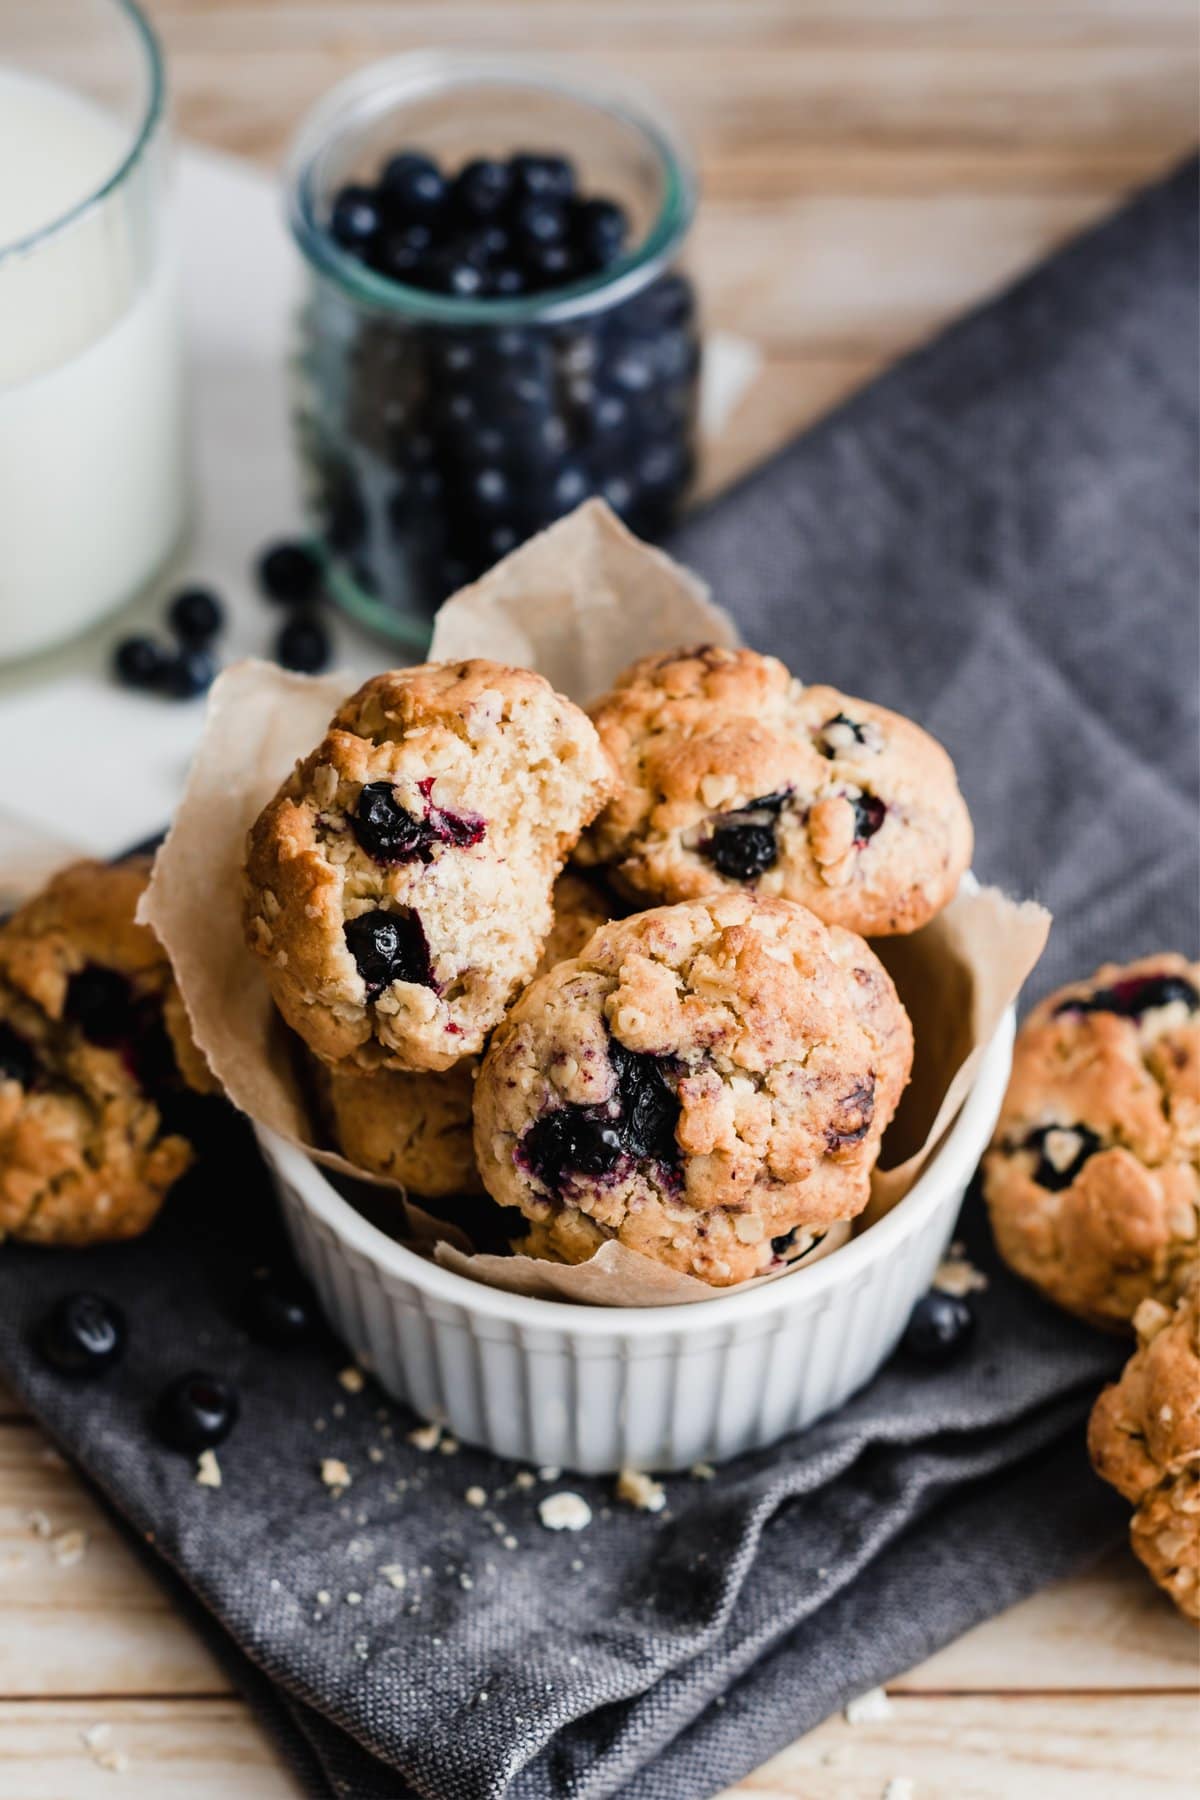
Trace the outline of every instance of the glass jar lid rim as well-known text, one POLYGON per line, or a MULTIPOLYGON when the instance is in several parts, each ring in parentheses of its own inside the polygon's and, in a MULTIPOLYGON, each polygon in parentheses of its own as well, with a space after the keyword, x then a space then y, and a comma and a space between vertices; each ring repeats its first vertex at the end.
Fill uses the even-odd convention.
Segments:
POLYGON ((427 323, 509 325, 532 322, 554 323, 612 306, 640 291, 662 270, 685 235, 694 215, 696 190, 690 158, 672 126, 656 118, 629 87, 579 81, 544 61, 451 51, 421 51, 370 64, 333 88, 307 115, 293 143, 286 171, 289 224, 301 251, 312 266, 374 310, 427 323), (379 274, 339 246, 318 217, 313 168, 322 149, 372 99, 379 112, 409 91, 427 94, 459 85, 523 87, 551 92, 616 117, 635 129, 655 150, 666 176, 663 200, 652 226, 637 247, 597 274, 556 289, 516 298, 457 298, 402 284, 379 274))

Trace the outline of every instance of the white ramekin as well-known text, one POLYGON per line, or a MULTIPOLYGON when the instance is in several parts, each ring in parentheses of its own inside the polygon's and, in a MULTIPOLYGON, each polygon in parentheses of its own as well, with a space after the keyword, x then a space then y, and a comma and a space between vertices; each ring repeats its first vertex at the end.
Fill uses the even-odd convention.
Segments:
POLYGON ((766 1286, 678 1307, 594 1308, 519 1296, 481 1285, 419 1257, 385 1235, 352 1207, 304 1153, 262 1128, 258 1140, 275 1178, 289 1235, 334 1328, 389 1393, 462 1438, 505 1457, 592 1473, 679 1468, 721 1460, 769 1444, 836 1408, 873 1375, 895 1346, 915 1300, 927 1289, 953 1229, 964 1192, 994 1126, 1009 1075, 1015 1020, 1010 1008, 983 1055, 976 1081, 950 1131, 908 1195, 885 1217, 825 1260, 766 1286))

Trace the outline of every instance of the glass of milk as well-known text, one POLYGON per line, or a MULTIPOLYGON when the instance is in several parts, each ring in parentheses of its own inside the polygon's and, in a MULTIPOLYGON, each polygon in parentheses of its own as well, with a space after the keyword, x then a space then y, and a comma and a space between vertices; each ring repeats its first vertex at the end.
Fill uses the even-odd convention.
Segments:
POLYGON ((163 79, 160 51, 143 16, 129 0, 0 0, 0 660, 19 657, 60 641, 137 594, 169 558, 183 531, 186 495, 176 290, 166 215, 163 79))

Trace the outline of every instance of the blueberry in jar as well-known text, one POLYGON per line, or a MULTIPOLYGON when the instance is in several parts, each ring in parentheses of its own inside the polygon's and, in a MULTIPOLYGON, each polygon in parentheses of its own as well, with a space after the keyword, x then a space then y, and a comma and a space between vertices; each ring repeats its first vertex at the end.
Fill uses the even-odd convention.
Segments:
POLYGON ((563 202, 570 200, 575 193, 575 171, 569 159, 560 155, 529 153, 516 154, 511 160, 511 169, 516 192, 520 195, 563 202))
POLYGON ((96 1378, 120 1359, 126 1345, 127 1329, 124 1316, 115 1303, 98 1293, 85 1291, 66 1295, 59 1299, 40 1323, 36 1335, 37 1347, 44 1360, 59 1374, 76 1379, 96 1378))
POLYGON ((591 273, 607 269, 621 255, 628 237, 629 221, 625 210, 616 202, 599 197, 576 202, 570 213, 570 235, 582 267, 591 273))
POLYGON ((451 188, 451 204, 458 218, 472 222, 493 221, 508 208, 514 189, 514 171, 506 162, 492 158, 476 158, 465 164, 454 179, 451 188))
POLYGON ((170 1381, 160 1394, 154 1410, 154 1425, 157 1435, 170 1447, 189 1454, 196 1454, 222 1443, 236 1424, 240 1409, 236 1393, 230 1384, 206 1372, 191 1371, 170 1381))
POLYGON ((933 1289, 916 1302, 901 1340, 903 1349, 908 1356, 931 1367, 942 1366, 952 1361, 965 1351, 974 1333, 976 1316, 966 1298, 933 1289))
POLYGON ((351 184, 342 188, 335 197, 330 217, 330 231, 335 240, 346 249, 358 255, 373 240, 383 221, 383 217, 378 196, 375 190, 360 184, 351 184))
POLYGON ((407 150, 390 157, 380 173, 379 194, 388 218, 397 222, 428 221, 435 219, 442 209, 447 198, 448 186, 445 176, 432 158, 416 150, 407 150))

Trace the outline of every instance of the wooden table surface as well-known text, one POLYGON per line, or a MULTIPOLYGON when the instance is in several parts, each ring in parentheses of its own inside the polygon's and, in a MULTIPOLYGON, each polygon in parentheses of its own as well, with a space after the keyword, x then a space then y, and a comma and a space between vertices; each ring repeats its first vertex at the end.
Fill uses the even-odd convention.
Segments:
MULTIPOLYGON (((1197 134, 1195 0, 432 0, 149 0, 167 47, 178 120, 190 137, 273 164, 301 111, 339 76, 376 55, 440 43, 540 51, 646 83, 686 125, 698 154, 704 190, 695 259, 711 321, 755 340, 767 366, 707 470, 710 488, 726 481, 952 315, 987 294, 1188 150, 1197 134)), ((1196 1639, 1124 1554, 984 1625, 890 1686, 891 1716, 865 1725, 832 1719, 740 1784, 737 1794, 782 1800, 868 1800, 907 1776, 920 1800, 989 1796, 1179 1796, 1196 1791, 1196 1639)), ((86 1800, 117 1793, 167 1800, 283 1800, 297 1792, 280 1759, 217 1668, 26 1417, 0 1395, 0 1797, 4 1800, 86 1800), (83 1557, 61 1556, 61 1533, 86 1533, 83 1557), (49 1520, 53 1536, 36 1536, 30 1514, 49 1520)))

